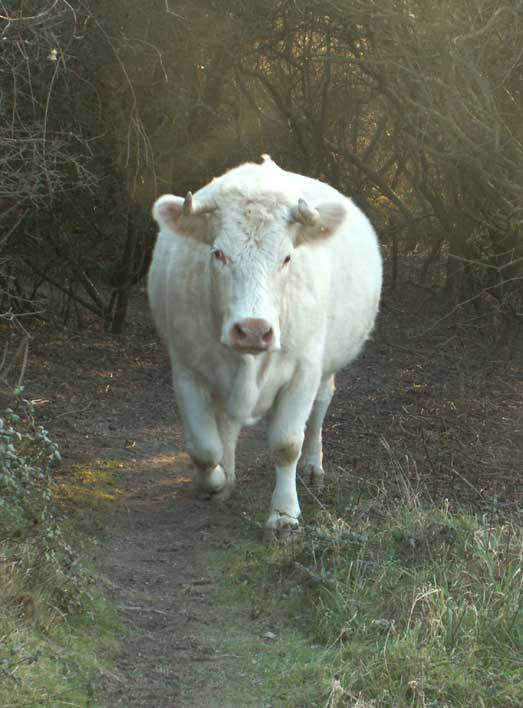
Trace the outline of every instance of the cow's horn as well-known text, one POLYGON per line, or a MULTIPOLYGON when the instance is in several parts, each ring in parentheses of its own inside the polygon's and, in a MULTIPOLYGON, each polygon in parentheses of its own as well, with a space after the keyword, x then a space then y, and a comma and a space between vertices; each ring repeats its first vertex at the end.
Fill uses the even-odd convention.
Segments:
POLYGON ((193 194, 189 191, 186 196, 183 206, 183 212, 184 216, 196 216, 202 214, 211 212, 216 209, 216 205, 212 203, 198 203, 194 206, 193 199, 193 194))
POLYGON ((186 216, 192 214, 193 210, 193 205, 192 194, 189 190, 184 201, 183 208, 183 214, 186 216))
POLYGON ((293 221, 300 223, 306 226, 313 226, 318 223, 320 216, 317 210, 310 207, 304 199, 300 198, 298 202, 298 206, 293 208, 291 211, 291 216, 293 221))

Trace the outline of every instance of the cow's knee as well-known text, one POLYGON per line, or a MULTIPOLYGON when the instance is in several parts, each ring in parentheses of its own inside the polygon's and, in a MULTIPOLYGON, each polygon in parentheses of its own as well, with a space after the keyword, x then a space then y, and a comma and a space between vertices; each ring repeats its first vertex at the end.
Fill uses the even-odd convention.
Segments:
POLYGON ((301 452, 304 436, 295 434, 293 435, 282 436, 276 435, 270 436, 269 445, 274 456, 276 465, 283 467, 287 467, 297 462, 301 452))
POLYGON ((220 441, 211 439, 203 441, 196 441, 192 440, 187 442, 187 450, 193 462, 199 469, 204 470, 213 468, 222 461, 223 453, 223 447, 220 441))
POLYGON ((226 498, 227 477, 222 465, 224 449, 220 439, 218 436, 209 435, 208 437, 199 439, 194 437, 187 440, 187 450, 190 456, 194 466, 193 475, 193 483, 197 492, 222 498, 226 498))

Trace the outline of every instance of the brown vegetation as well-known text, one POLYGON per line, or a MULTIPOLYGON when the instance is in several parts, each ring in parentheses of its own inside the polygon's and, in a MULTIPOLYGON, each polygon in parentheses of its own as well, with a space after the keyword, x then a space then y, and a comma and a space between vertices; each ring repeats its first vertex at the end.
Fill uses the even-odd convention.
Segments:
POLYGON ((224 168, 268 151, 285 167, 323 178, 353 197, 368 212, 391 251, 391 281, 399 287, 413 275, 399 266, 401 253, 418 251, 425 261, 417 277, 451 302, 481 304, 486 296, 495 301, 497 314, 509 329, 520 323, 523 268, 521 195, 523 190, 521 11, 518 2, 464 0, 434 4, 421 0, 280 3, 260 3, 169 0, 146 8, 137 1, 104 3, 94 0, 37 0, 2 5, 0 9, 1 173, 0 311, 5 315, 44 311, 81 325, 86 314, 97 314, 115 333, 123 329, 130 289, 144 274, 154 233, 148 215, 151 202, 160 192, 193 190, 224 168))

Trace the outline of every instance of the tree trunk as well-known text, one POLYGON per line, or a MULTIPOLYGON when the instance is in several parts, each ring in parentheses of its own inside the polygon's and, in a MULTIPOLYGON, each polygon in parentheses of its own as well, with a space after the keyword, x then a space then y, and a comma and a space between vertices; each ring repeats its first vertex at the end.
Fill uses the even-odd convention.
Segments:
POLYGON ((127 316, 130 289, 133 281, 138 234, 137 222, 139 221, 138 215, 131 205, 129 208, 127 218, 127 232, 126 243, 121 265, 121 271, 120 282, 116 292, 115 304, 112 319, 111 330, 113 334, 121 334, 124 329, 127 316))

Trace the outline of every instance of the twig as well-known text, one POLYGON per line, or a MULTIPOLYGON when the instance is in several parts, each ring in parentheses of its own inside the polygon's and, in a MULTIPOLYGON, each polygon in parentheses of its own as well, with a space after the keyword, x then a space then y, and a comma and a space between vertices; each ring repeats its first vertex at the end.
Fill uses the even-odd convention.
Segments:
POLYGON ((29 345, 29 336, 26 336, 20 343, 11 363, 7 367, 3 368, 7 357, 7 344, 4 350, 4 354, 2 358, 2 362, 0 368, 0 374, 3 380, 7 382, 8 375, 15 365, 18 360, 22 357, 22 369, 19 377, 18 386, 22 385, 21 384, 27 363, 27 356, 29 345))
POLYGON ((462 475, 462 474, 452 467, 449 467, 450 471, 461 479, 466 484, 483 500, 484 500, 484 496, 482 492, 478 489, 462 475))
POLYGON ((155 608, 148 608, 140 606, 119 605, 118 608, 119 610, 128 611, 134 611, 151 612, 160 614, 166 616, 170 616, 171 613, 166 612, 155 608))
POLYGON ((89 409, 92 404, 92 401, 89 401, 86 406, 76 409, 65 411, 54 416, 52 420, 55 420, 61 417, 74 414, 83 412, 89 409))
POLYGON ((18 22, 22 22, 39 19, 52 12, 52 11, 58 3, 59 0, 54 0, 52 6, 35 15, 29 16, 25 16, 15 17, 0 15, 0 19, 11 23, 18 22))
POLYGON ((28 213, 28 209, 26 209, 15 223, 3 237, 0 243, 0 250, 1 250, 12 234, 23 220, 28 213))
POLYGON ((27 364, 28 359, 29 347, 29 338, 27 338, 22 341, 23 347, 23 357, 22 364, 18 381, 18 387, 21 387, 27 364))
POLYGON ((72 295, 71 290, 63 286, 46 274, 42 273, 32 262, 26 260, 25 262, 35 273, 46 281, 78 302, 84 307, 98 316, 104 316, 104 312, 92 305, 76 294, 72 295))

